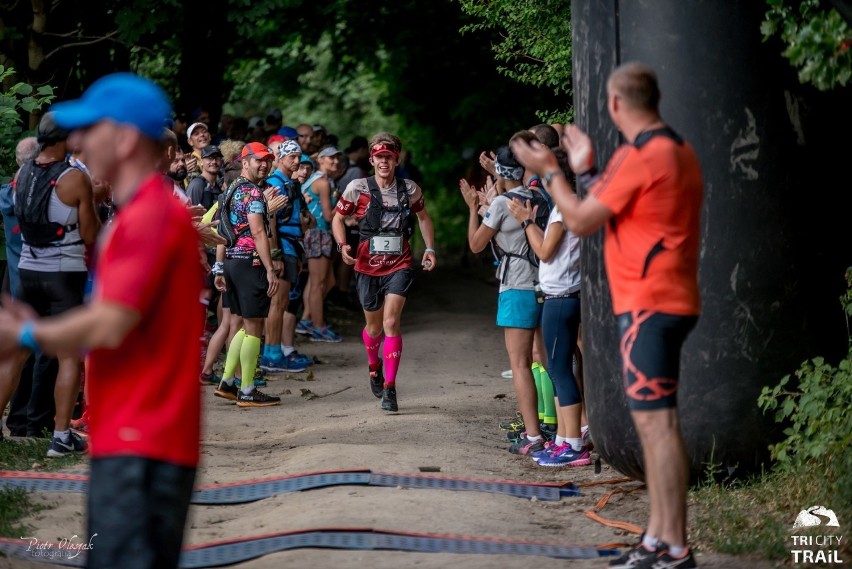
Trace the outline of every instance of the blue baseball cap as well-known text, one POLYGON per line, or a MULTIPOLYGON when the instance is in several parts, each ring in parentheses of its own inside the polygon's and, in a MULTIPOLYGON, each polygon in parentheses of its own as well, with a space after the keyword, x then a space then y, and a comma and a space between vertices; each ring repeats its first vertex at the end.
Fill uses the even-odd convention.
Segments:
POLYGON ((162 139, 165 122, 172 114, 171 106, 167 97, 160 87, 148 80, 131 73, 124 72, 108 75, 99 79, 88 88, 79 99, 58 103, 51 106, 55 124, 70 130, 87 127, 103 120, 111 120, 121 124, 131 125, 148 137, 158 140, 162 139))
POLYGON ((295 128, 288 126, 284 126, 277 131, 277 134, 283 136, 289 140, 294 140, 298 138, 298 133, 295 128))

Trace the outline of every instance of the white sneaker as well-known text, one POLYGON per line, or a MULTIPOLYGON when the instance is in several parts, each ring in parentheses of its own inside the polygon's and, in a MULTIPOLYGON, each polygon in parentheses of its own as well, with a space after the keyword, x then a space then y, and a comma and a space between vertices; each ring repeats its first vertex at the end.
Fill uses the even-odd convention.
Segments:
POLYGON ((506 370, 501 373, 501 377, 504 379, 511 380, 513 379, 513 373, 511 369, 507 370, 506 370))

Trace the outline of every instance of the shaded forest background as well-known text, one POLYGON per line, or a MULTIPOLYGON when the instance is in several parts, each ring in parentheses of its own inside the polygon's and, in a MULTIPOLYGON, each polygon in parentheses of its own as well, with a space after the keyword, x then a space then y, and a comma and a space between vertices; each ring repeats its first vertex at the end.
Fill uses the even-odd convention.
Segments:
MULTIPOLYGON (((14 171, 14 143, 35 124, 48 101, 74 98, 96 79, 111 72, 128 69, 155 80, 171 95, 176 111, 189 113, 200 106, 209 112, 214 127, 223 113, 264 117, 270 108, 281 108, 285 125, 324 124, 345 145, 354 134, 367 135, 382 129, 398 132, 423 174, 431 211, 437 222, 438 242, 445 248, 464 248, 467 217, 456 190, 456 179, 476 169, 478 152, 504 144, 514 131, 544 121, 568 122, 572 117, 571 0, 400 0, 389 4, 357 0, 0 0, 0 178, 7 180, 14 171)), ((759 31, 799 70, 800 79, 823 90, 848 83, 852 74, 852 37, 848 23, 852 13, 850 0, 766 0, 766 19, 759 31)))
MULTIPOLYGON (((564 43, 563 51, 548 50, 562 62, 562 74, 555 79, 526 85, 510 75, 517 68, 536 77, 552 77, 536 54, 518 56, 511 51, 524 48, 503 29, 495 29, 454 0, 376 3, 354 0, 311 2, 294 0, 20 0, 0 2, 0 65, 15 69, 16 75, 5 77, 4 91, 20 82, 38 88, 51 85, 57 100, 76 97, 97 78, 117 70, 131 70, 154 79, 171 95, 176 111, 190 112, 200 106, 208 110, 215 125, 222 113, 265 117, 269 108, 281 108, 287 126, 304 122, 324 124, 345 145, 356 133, 368 136, 383 128, 399 133, 425 178, 434 216, 441 219, 439 240, 449 244, 462 244, 465 220, 454 181, 475 165, 478 152, 504 143, 514 131, 541 122, 537 110, 551 117, 570 108, 570 48, 570 0, 531 2, 522 17, 531 22, 545 14, 560 14, 550 36, 564 43), (495 65, 494 46, 508 48, 509 76, 495 65)), ((532 34, 516 21, 515 38, 532 34)), ((39 116, 32 114, 30 128, 39 116)))

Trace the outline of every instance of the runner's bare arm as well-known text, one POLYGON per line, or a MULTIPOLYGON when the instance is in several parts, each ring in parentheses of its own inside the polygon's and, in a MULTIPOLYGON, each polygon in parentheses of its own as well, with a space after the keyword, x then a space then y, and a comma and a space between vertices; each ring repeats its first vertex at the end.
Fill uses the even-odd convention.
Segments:
MULTIPOLYGON (((216 246, 216 263, 220 263, 224 264, 225 256, 226 252, 226 248, 223 243, 216 246)), ((214 285, 219 291, 223 292, 227 289, 226 285, 224 275, 217 275, 214 279, 214 285)))
POLYGON ((346 233, 345 216, 338 211, 335 211, 334 217, 332 219, 332 232, 336 243, 339 244, 342 258, 345 263, 352 265, 355 263, 355 259, 351 255, 351 247, 346 242, 346 233))
POLYGON ((486 225, 480 224, 478 212, 476 207, 470 209, 468 228, 468 239, 470 248, 473 253, 478 253, 484 250, 497 232, 497 231, 486 225))
POLYGON ((462 195, 469 209, 468 236, 469 245, 473 253, 478 253, 485 249, 497 231, 483 224, 480 226, 478 211, 479 203, 476 191, 469 187, 460 187, 462 195))
POLYGON ((611 211, 590 194, 583 200, 579 199, 564 176, 560 173, 552 178, 548 188, 560 212, 567 227, 578 236, 589 236, 603 226, 612 215, 611 211))
POLYGON ((314 187, 320 199, 322 215, 326 222, 331 222, 334 214, 331 203, 331 190, 328 181, 324 178, 319 178, 314 183, 314 187))
POLYGON ((39 347, 47 354, 56 354, 61 352, 84 351, 95 349, 113 349, 119 347, 127 336, 138 323, 141 317, 137 311, 117 303, 98 301, 68 311, 56 317, 40 318, 31 307, 21 301, 13 301, 9 296, 4 296, 3 307, 0 311, 0 353, 7 354, 19 349, 19 339, 26 322, 30 327, 30 333, 39 347))
POLYGON ((95 206, 91 181, 88 175, 76 169, 70 169, 58 182, 56 188, 57 195, 65 203, 77 207, 80 238, 87 244, 93 243, 97 237, 101 224, 95 206), (66 202, 65 196, 69 198, 66 202))
POLYGON ((278 281, 271 258, 271 249, 269 240, 266 230, 266 225, 263 218, 264 214, 256 213, 249 213, 247 216, 251 232, 258 254, 263 265, 266 270, 268 283, 268 296, 273 297, 278 287, 278 281))
POLYGON ((434 228, 432 220, 424 206, 417 214, 420 231, 424 241, 426 248, 421 264, 426 271, 434 270, 437 264, 437 257, 435 251, 434 228))

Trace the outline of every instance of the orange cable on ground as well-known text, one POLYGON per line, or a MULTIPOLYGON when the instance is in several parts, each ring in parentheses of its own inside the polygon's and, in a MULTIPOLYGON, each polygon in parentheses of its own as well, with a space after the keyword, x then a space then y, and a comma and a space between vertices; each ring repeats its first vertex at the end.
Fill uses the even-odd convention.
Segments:
MULTIPOLYGON (((610 498, 616 494, 627 494, 645 488, 644 484, 630 489, 616 488, 607 493, 602 496, 593 509, 585 512, 585 516, 603 525, 619 529, 636 534, 641 534, 644 529, 631 523, 614 520, 610 520, 602 517, 598 513, 608 502, 610 498)), ((587 484, 582 486, 590 486, 598 484, 616 483, 615 479, 608 481, 604 481, 587 484)), ((627 477, 626 479, 620 479, 621 482, 628 481, 633 481, 627 477)))
POLYGON ((600 485, 604 485, 619 484, 634 481, 634 479, 627 477, 612 479, 589 482, 577 483, 576 486, 581 487, 590 487, 600 485))

